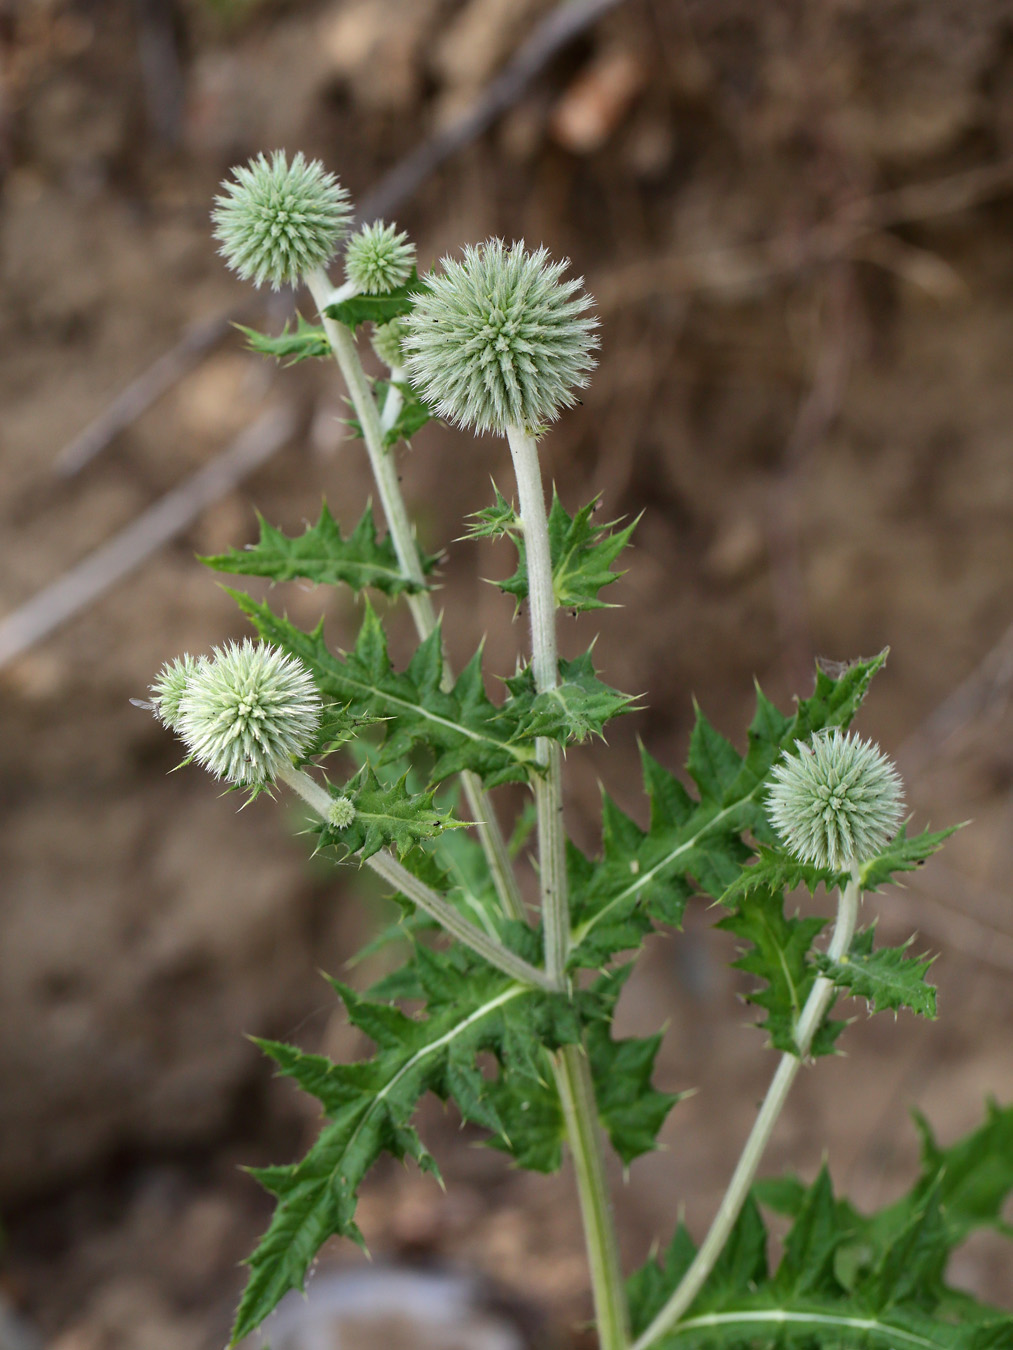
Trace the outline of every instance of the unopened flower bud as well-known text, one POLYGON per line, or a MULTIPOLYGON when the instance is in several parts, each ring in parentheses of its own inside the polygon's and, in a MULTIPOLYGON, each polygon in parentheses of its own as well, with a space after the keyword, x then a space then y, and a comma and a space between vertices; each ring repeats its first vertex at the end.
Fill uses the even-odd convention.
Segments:
POLYGON ((402 348, 402 341, 407 332, 407 326, 402 318, 395 318, 384 324, 375 326, 371 336, 371 342, 377 357, 392 370, 403 368, 405 358, 402 348))
POLYGON ((874 743, 836 729, 817 733, 807 742, 796 741, 797 755, 787 751, 771 771, 775 781, 768 793, 768 812, 771 823, 787 848, 801 861, 838 871, 872 860, 895 833, 903 812, 903 786, 897 769, 874 743))
POLYGON ((403 285, 411 277, 415 258, 415 245, 408 241, 407 233, 397 231, 396 226, 377 221, 363 226, 347 243, 345 254, 345 270, 347 279, 361 292, 370 295, 385 294, 403 285))

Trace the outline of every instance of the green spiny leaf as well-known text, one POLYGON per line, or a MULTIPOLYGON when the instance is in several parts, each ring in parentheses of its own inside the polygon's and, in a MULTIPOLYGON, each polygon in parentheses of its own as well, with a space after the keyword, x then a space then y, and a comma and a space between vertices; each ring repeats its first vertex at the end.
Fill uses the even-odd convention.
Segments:
POLYGON ((273 337, 239 324, 234 326, 247 338, 249 350, 284 361, 286 365, 292 365, 306 359, 330 357, 331 349, 323 327, 308 323, 297 312, 295 330, 290 330, 287 321, 281 334, 273 337))
POLYGON ((909 839, 905 824, 892 842, 878 857, 864 864, 861 869, 861 887, 872 892, 893 881, 895 873, 914 870, 930 856, 941 848, 946 839, 962 827, 955 826, 934 833, 927 830, 909 839))
POLYGON ((831 869, 821 869, 811 864, 800 862, 788 854, 761 844, 756 862, 744 867, 720 899, 721 904, 730 908, 735 906, 741 898, 758 891, 794 891, 804 884, 812 895, 821 884, 828 889, 847 881, 847 874, 837 874, 831 869))
POLYGON ((462 539, 499 538, 508 535, 517 538, 521 532, 521 523, 511 503, 507 501, 493 482, 495 497, 494 506, 472 513, 467 519, 477 522, 466 529, 462 539))
POLYGON ((817 956, 817 966, 840 988, 849 990, 853 996, 868 1000, 872 1011, 895 1010, 906 1007, 918 1015, 934 1019, 936 1008, 936 990, 925 978, 935 958, 929 957, 913 958, 905 955, 910 942, 898 947, 889 947, 873 950, 874 928, 869 928, 856 936, 847 955, 838 962, 831 961, 824 955, 817 956))
POLYGON ((536 693, 532 668, 528 665, 517 675, 504 681, 513 697, 508 709, 518 717, 517 739, 547 737, 565 744, 584 741, 591 735, 603 736, 606 724, 617 715, 634 711, 635 699, 611 688, 598 679, 594 670, 591 651, 587 651, 573 661, 560 660, 560 683, 553 689, 536 693))
MULTIPOLYGON (((202 562, 218 571, 269 578, 274 581, 286 581, 299 578, 326 585, 347 584, 357 591, 372 587, 392 597, 404 592, 415 592, 421 588, 402 573, 390 537, 378 540, 372 510, 368 507, 347 539, 342 538, 340 528, 325 503, 318 521, 296 537, 288 537, 259 516, 260 540, 244 550, 232 550, 224 554, 200 558, 202 562)), ((425 573, 431 572, 437 561, 436 557, 424 556, 422 562, 425 573)))
MULTIPOLYGON (((735 881, 751 851, 741 837, 748 831, 765 842, 772 838, 761 797, 767 771, 784 747, 826 725, 846 726, 854 715, 873 675, 885 660, 885 655, 855 664, 836 680, 819 671, 813 696, 799 704, 794 718, 784 718, 759 692, 745 760, 702 717, 696 722, 691 749, 692 770, 701 789, 701 800, 696 802, 676 778, 644 752, 644 783, 651 805, 651 823, 646 832, 630 821, 611 830, 611 842, 603 836, 603 857, 593 864, 571 850, 573 935, 572 964, 598 968, 616 952, 638 943, 647 927, 644 911, 665 923, 678 923, 686 900, 695 887, 719 899, 735 881)), ((617 823, 621 814, 606 801, 605 812, 617 823)))
POLYGON ((450 691, 442 690, 443 659, 439 629, 421 644, 406 671, 398 674, 391 664, 380 619, 367 601, 356 648, 343 656, 333 654, 324 642, 322 626, 307 634, 242 592, 231 592, 263 638, 302 660, 310 668, 323 697, 349 707, 351 715, 384 719, 385 739, 380 763, 389 763, 408 755, 416 745, 427 745, 437 756, 430 775, 434 784, 467 768, 481 775, 489 786, 527 778, 534 765, 534 746, 516 738, 520 713, 507 705, 498 709, 487 697, 481 675, 481 650, 469 662, 450 691))
POLYGON ((381 295, 369 295, 361 294, 327 306, 325 312, 327 316, 345 325, 354 331, 360 323, 371 322, 381 325, 409 313, 413 307, 415 298, 429 289, 427 284, 419 278, 417 272, 413 270, 413 274, 403 286, 381 295))
POLYGON ((356 854, 364 861, 385 847, 393 847, 401 859, 421 842, 436 838, 448 829, 460 827, 465 823, 453 820, 450 811, 434 807, 434 789, 417 794, 408 791, 406 773, 392 785, 383 785, 369 765, 363 768, 354 787, 346 787, 341 795, 349 797, 355 807, 355 815, 350 825, 340 829, 332 825, 320 824, 321 846, 335 845, 344 856, 356 854))
MULTIPOLYGON (((554 489, 548 524, 556 605, 573 613, 608 607, 599 597, 599 592, 619 579, 622 574, 611 569, 628 544, 639 517, 623 529, 615 530, 616 522, 597 524, 592 519, 599 507, 599 497, 570 517, 554 489)), ((518 604, 528 597, 528 582, 525 547, 520 520, 497 489, 495 506, 474 516, 478 523, 471 531, 471 537, 511 535, 518 548, 519 564, 513 576, 496 584, 499 588, 515 597, 518 604)))

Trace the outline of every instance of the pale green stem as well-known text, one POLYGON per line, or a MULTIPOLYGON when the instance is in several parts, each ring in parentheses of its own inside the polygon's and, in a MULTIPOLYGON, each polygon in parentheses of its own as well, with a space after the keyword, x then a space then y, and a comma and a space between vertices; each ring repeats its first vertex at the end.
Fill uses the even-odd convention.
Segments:
MULTIPOLYGON (((504 973, 520 982, 545 990, 553 988, 546 974, 517 955, 465 917, 436 892, 415 877, 388 851, 381 851, 364 860, 365 864, 425 912, 449 933, 504 973)), ((291 788, 327 823, 333 823, 332 814, 335 800, 325 788, 308 774, 290 764, 283 764, 277 771, 277 777, 291 788)))
MULTIPOLYGON (((559 684, 555 618, 556 605, 546 508, 536 441, 526 429, 511 425, 506 430, 516 476, 527 569, 534 683, 538 694, 554 689, 559 684)), ((562 748, 550 738, 536 739, 536 760, 543 770, 534 780, 539 851, 542 915, 545 937, 545 962, 548 973, 561 989, 565 986, 570 930, 564 833, 562 815, 562 748)))
POLYGON ((390 379, 381 415, 381 427, 385 434, 394 426, 402 410, 404 402, 404 396, 401 389, 397 387, 397 382, 404 382, 406 377, 404 369, 398 367, 390 369, 390 379))
POLYGON ((562 1106, 570 1149, 573 1159, 591 1274, 597 1331, 601 1350, 622 1350, 629 1345, 628 1318, 616 1236, 604 1167, 601 1132, 589 1062, 583 1046, 569 1045, 553 1056, 553 1071, 562 1106))
MULTIPOLYGON (((810 1049, 813 1039, 833 1000, 835 989, 833 981, 822 974, 817 977, 795 1026, 796 1052, 783 1055, 715 1218, 701 1246, 674 1293, 633 1346, 633 1350, 644 1350, 672 1329, 691 1305, 713 1269, 741 1211, 766 1148, 795 1078, 810 1049)), ((831 961, 839 961, 850 946, 856 923, 860 896, 859 867, 853 863, 849 883, 841 890, 835 926, 827 954, 831 961)))
MULTIPOLYGON (((340 368, 360 424, 388 528, 403 575, 423 589, 406 597, 420 639, 429 638, 437 624, 421 565, 417 544, 410 523, 393 462, 383 436, 399 415, 391 396, 401 399, 400 391, 390 387, 382 421, 360 361, 354 339, 345 326, 324 314, 325 307, 342 297, 345 287, 335 291, 325 273, 315 270, 304 278, 318 308, 325 333, 340 368)), ((507 916, 523 922, 527 917, 506 843, 491 803, 478 776, 468 770, 460 776, 500 901, 507 916)), ((453 685, 453 672, 444 660, 443 688, 453 685)), ((392 371, 392 379, 404 374, 392 371)))
MULTIPOLYGON (((552 1061, 563 1112, 569 1148, 573 1158, 601 1350, 622 1350, 630 1344, 625 1290, 606 1179, 602 1136, 589 1061, 584 1046, 566 1046, 552 1061)), ((516 477, 528 577, 528 594, 532 641, 532 665, 536 691, 541 694, 557 686, 556 604, 545 501, 536 441, 524 428, 509 425, 507 432, 516 477)), ((538 738, 535 756, 544 769, 535 782, 541 893, 547 974, 564 989, 570 928, 562 806, 562 751, 554 740, 538 738)))

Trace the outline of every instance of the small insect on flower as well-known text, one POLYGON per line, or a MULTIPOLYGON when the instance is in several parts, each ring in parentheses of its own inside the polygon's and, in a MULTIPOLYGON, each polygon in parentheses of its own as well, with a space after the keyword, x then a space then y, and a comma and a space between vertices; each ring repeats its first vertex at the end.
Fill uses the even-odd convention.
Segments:
POLYGON ((797 755, 787 751, 771 771, 774 781, 767 798, 769 820, 787 848, 801 861, 838 871, 869 861, 879 853, 898 828, 903 812, 903 786, 897 769, 874 743, 836 729, 815 734, 808 742, 796 741, 797 755))
POLYGON ((352 213, 348 193, 319 161, 307 161, 300 151, 288 164, 284 151, 278 150, 268 159, 262 153, 248 165, 233 169, 235 181, 222 183, 224 194, 216 197, 212 218, 221 253, 230 268, 259 287, 269 281, 274 290, 287 283, 296 283, 310 272, 323 267, 334 257, 340 239, 346 234, 352 213))
POLYGON ((280 768, 309 749, 320 722, 321 701, 310 672, 302 663, 274 647, 246 641, 214 649, 213 658, 201 663, 188 682, 180 701, 176 728, 191 756, 216 776, 238 786, 260 786, 272 780, 280 768))
POLYGON ((408 373, 424 398, 436 407, 437 414, 465 428, 503 433, 512 425, 534 430, 577 401, 573 389, 585 386, 594 363, 597 320, 585 314, 593 302, 579 280, 559 280, 568 263, 551 261, 544 247, 530 254, 520 242, 509 247, 495 238, 479 246, 465 248, 463 260, 442 259, 443 274, 428 279, 429 290, 420 295, 407 319, 408 333, 403 343, 408 373))
POLYGON ((403 285, 411 276, 415 258, 415 245, 408 241, 407 233, 397 231, 396 226, 379 221, 365 225, 347 242, 345 256, 346 277, 360 292, 370 295, 385 294, 403 285))

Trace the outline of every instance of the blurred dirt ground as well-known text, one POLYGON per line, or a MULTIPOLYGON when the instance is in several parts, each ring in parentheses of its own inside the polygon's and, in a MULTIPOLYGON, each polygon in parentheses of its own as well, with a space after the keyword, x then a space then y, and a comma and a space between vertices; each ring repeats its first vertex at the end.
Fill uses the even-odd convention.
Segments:
MULTIPOLYGON (((576 836, 593 846, 599 779, 637 816, 636 736, 669 765, 684 758, 693 699, 741 746, 756 677, 781 705, 809 687, 813 656, 844 659, 892 647, 859 726, 900 760, 917 825, 974 822, 904 890, 873 898, 883 935, 939 951, 940 1023, 856 1019, 839 1057, 802 1076, 767 1162, 811 1174, 826 1149, 837 1184, 871 1206, 906 1184, 917 1150, 907 1111, 917 1102, 945 1141, 979 1121, 983 1096, 1013 1097, 1011 868, 1013 480, 1013 4, 1008 0, 626 1, 567 46, 493 127, 431 176, 396 213, 427 265, 462 242, 497 233, 568 255, 600 301, 602 366, 583 403, 545 439, 545 464, 571 508, 600 492, 609 518, 645 511, 616 610, 566 626, 568 652, 602 630, 596 653, 608 681, 643 695, 650 709, 614 727, 610 744, 570 754, 567 809, 576 836)), ((163 659, 243 632, 232 603, 192 556, 250 540, 255 507, 289 530, 316 514, 321 494, 350 523, 370 492, 359 448, 344 438, 342 392, 327 367, 271 370, 229 334, 75 478, 55 474, 58 452, 193 324, 251 302, 216 259, 206 217, 217 182, 232 164, 277 145, 322 157, 359 198, 404 154, 467 110, 554 5, 548 0, 8 0, 0 4, 2 204, 2 610, 10 613, 206 463, 266 406, 291 406, 299 429, 283 451, 103 598, 0 672, 0 1211, 4 1232, 0 1292, 56 1350, 198 1350, 222 1343, 239 1272, 269 1205, 237 1166, 292 1158, 314 1127, 303 1102, 271 1076, 243 1034, 283 1036, 340 1056, 357 1051, 317 971, 335 972, 376 921, 377 897, 359 903, 359 877, 307 861, 293 811, 260 801, 239 815, 202 775, 172 774, 174 747, 129 698, 141 696, 163 659)), ((682 937, 656 941, 620 1007, 623 1031, 669 1029, 658 1072, 664 1088, 699 1090, 672 1113, 659 1152, 615 1180, 628 1263, 668 1236, 681 1203, 697 1234, 712 1211, 772 1064, 744 1020, 728 942, 698 909, 682 937)), ((449 1186, 387 1166, 365 1188, 361 1227, 377 1256, 476 1266, 563 1338, 589 1308, 570 1182, 517 1175, 429 1104, 422 1125, 449 1186)), ((481 581, 511 566, 496 548, 452 542, 510 470, 504 446, 430 425, 404 458, 403 482, 427 548, 448 550, 440 582, 458 662, 487 634, 487 671, 508 673, 524 636, 506 598, 481 581)), ((1010 1253, 983 1240, 961 1262, 959 1282, 1008 1302, 1010 1253)), ((326 606, 332 640, 349 642, 353 607, 289 586, 275 598, 308 623, 326 606)), ((276 330, 282 311, 260 300, 249 313, 276 330)))

